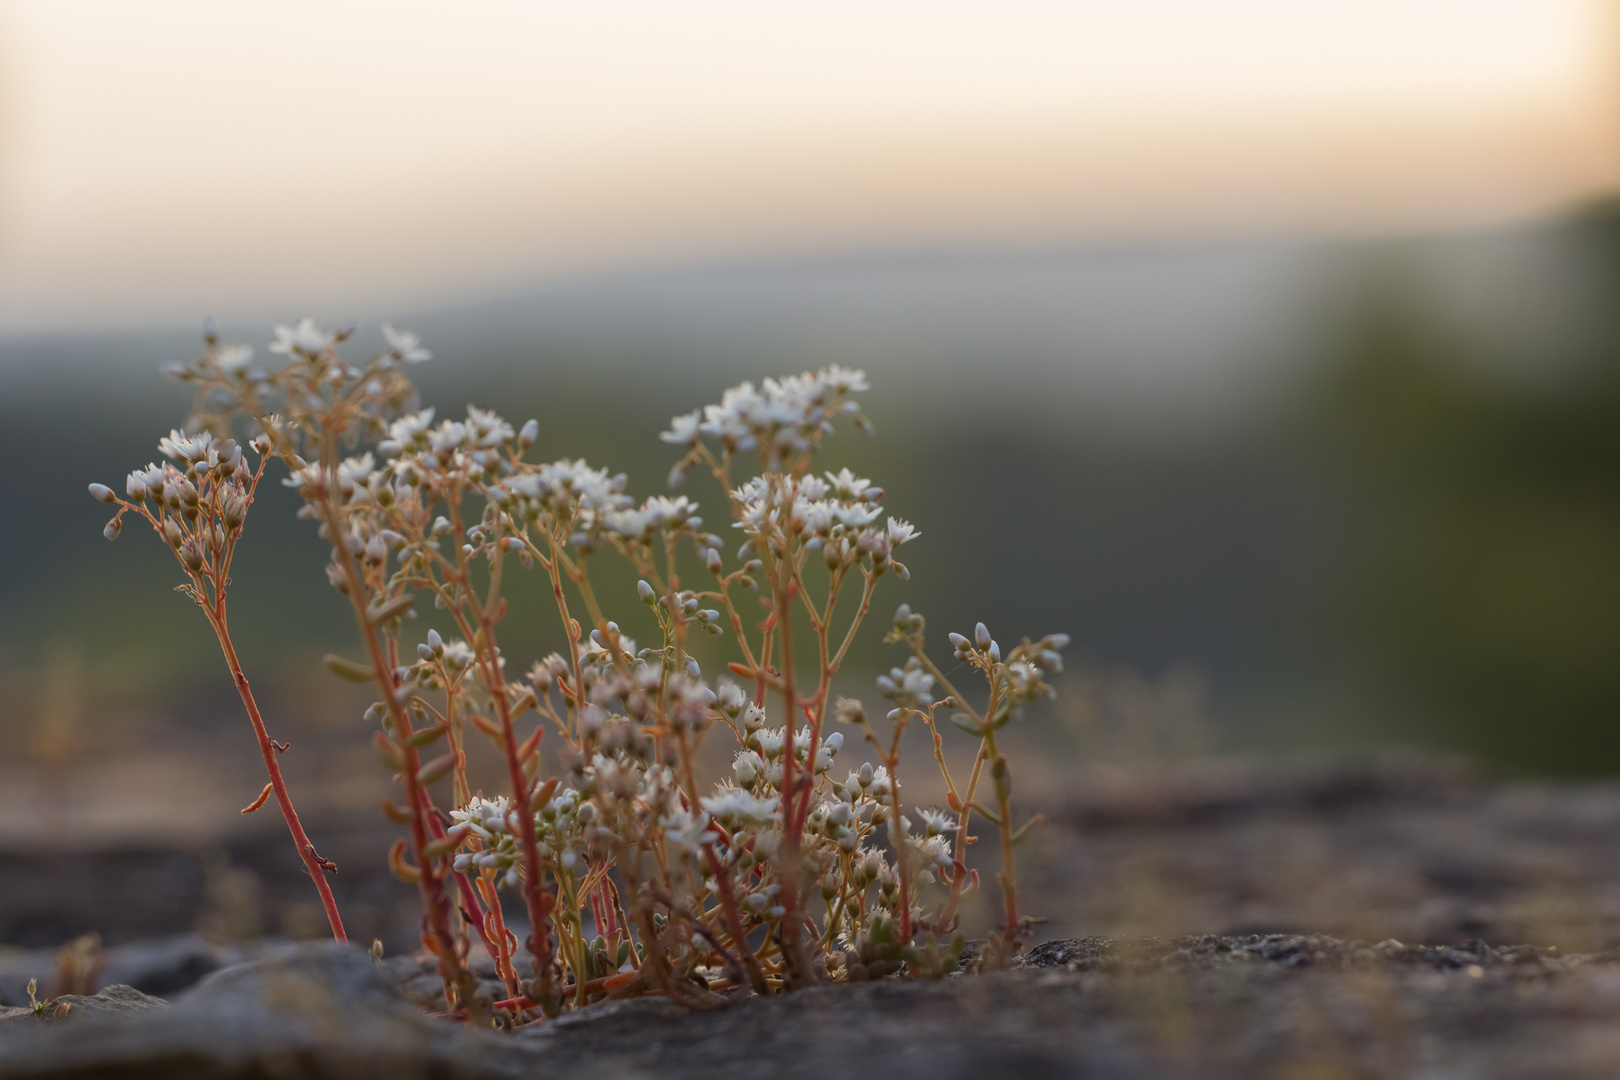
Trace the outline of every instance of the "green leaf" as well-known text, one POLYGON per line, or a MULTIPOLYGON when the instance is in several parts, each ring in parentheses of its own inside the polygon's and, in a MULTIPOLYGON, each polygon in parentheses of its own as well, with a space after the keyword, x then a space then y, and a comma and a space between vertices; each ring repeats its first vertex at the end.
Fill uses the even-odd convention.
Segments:
POLYGON ((341 678, 350 681, 362 683, 370 683, 374 677, 371 667, 350 660, 336 654, 329 654, 323 656, 323 661, 330 671, 341 678))

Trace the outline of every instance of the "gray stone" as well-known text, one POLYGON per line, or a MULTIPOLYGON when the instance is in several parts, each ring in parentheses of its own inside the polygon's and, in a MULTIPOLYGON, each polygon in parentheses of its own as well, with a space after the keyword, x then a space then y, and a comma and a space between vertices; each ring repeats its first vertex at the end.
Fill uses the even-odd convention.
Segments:
POLYGON ((133 1078, 183 1076, 204 1078, 337 1076, 350 1077, 471 1077, 511 1075, 517 1047, 496 1035, 432 1019, 399 996, 397 983, 368 952, 326 942, 215 972, 169 1005, 136 1014, 98 1016, 67 1025, 0 1024, 0 1077, 86 1077, 133 1078))
POLYGON ((57 1024, 72 1022, 76 1024, 91 1018, 119 1015, 166 1007, 168 1003, 162 999, 141 992, 127 985, 117 984, 104 988, 93 995, 63 995, 43 1002, 43 1008, 37 1010, 29 1006, 0 1008, 0 1024, 12 1023, 57 1024))
MULTIPOLYGON (((215 944, 195 934, 183 934, 114 946, 101 951, 97 980, 101 987, 122 984, 156 996, 169 996, 190 986, 209 973, 245 959, 243 949, 215 944)), ((37 978, 41 994, 49 991, 57 968, 57 949, 38 949, 0 955, 0 1004, 16 1006, 26 1004, 28 980, 37 978)))
POLYGON ((768 998, 715 997, 708 1008, 689 1012, 661 997, 601 1001, 559 1018, 501 1034, 433 1017, 415 1000, 424 965, 411 957, 380 962, 353 946, 306 946, 213 973, 169 1004, 122 987, 80 1000, 54 1020, 15 1010, 0 1020, 0 1080, 185 1077, 219 1080, 400 1077, 511 1078, 657 1077, 661 1080, 799 1080, 875 1076, 890 1080, 977 1080, 1008 1075, 1028 1080, 1075 1076, 1117 1080, 1298 1076, 1462 1076, 1493 1080, 1613 1077, 1615 1031, 1620 1030, 1620 956, 1555 956, 1547 949, 1495 948, 1476 941, 1445 948, 1347 942, 1320 934, 1175 937, 1074 938, 1034 946, 1013 970, 921 982, 896 979, 816 987, 768 998))

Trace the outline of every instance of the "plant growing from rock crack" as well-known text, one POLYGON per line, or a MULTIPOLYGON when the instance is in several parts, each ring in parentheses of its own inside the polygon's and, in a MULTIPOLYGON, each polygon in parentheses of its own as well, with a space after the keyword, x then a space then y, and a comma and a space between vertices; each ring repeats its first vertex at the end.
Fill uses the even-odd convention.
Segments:
MULTIPOLYGON (((820 981, 947 974, 960 963, 959 901, 978 879, 965 862, 975 813, 1000 830, 1004 915, 982 962, 1005 964, 1029 928, 1017 905, 1015 848, 1035 821, 1014 828, 1010 773, 996 733, 1028 703, 1051 696, 1064 634, 1002 649, 981 623, 972 639, 952 634, 954 652, 987 680, 982 707, 971 703, 926 655, 923 618, 901 604, 885 640, 912 654, 877 684, 892 706, 883 735, 858 701, 830 695, 882 578, 910 576, 896 552, 919 535, 909 523, 883 514, 884 491, 845 470, 816 475, 812 461, 840 418, 867 427, 851 395, 867 388, 864 374, 837 367, 728 390, 719 404, 676 418, 661 438, 681 449, 671 486, 697 468, 714 476, 742 545, 731 564, 686 495, 631 499, 625 478, 576 460, 528 461, 540 431, 475 407, 455 421, 421 408, 402 366, 429 358, 415 336, 383 327, 389 347, 359 367, 336 352, 352 331, 324 332, 308 320, 276 330, 280 369, 252 368, 245 352, 207 337, 207 354, 176 373, 198 387, 193 429, 223 440, 244 421, 262 458, 255 473, 233 462, 224 484, 256 484, 268 456, 280 458, 330 550, 329 581, 351 601, 365 658, 328 657, 333 671, 377 687, 375 746, 402 789, 382 810, 409 831, 388 854, 395 875, 418 886, 424 908, 422 945, 436 957, 451 1013, 482 1018, 489 1010, 466 966, 475 935, 508 991, 493 1007, 510 1020, 611 996, 657 992, 696 1008, 730 987, 764 993, 820 981), (498 641, 508 574, 535 568, 546 576, 566 647, 517 672, 498 641), (898 777, 901 733, 913 721, 928 725, 948 792, 948 809, 906 809, 898 777), (629 560, 653 643, 640 648, 600 596, 590 568, 602 556, 629 560), (724 679, 708 680, 687 647, 691 633, 729 633, 737 655, 724 679), (469 790, 466 755, 486 738, 505 766, 506 791, 489 796, 469 790), (717 729, 736 740, 730 778, 719 784, 699 780, 696 750, 717 729), (940 711, 979 746, 963 785, 945 766, 940 711), (857 729, 879 756, 836 780, 831 769, 845 742, 828 718, 857 729), (524 942, 508 924, 501 892, 517 893, 529 930, 524 942), (539 746, 552 730, 561 772, 546 776, 539 746), (420 600, 436 626, 406 639, 420 600), (431 788, 448 779, 454 808, 440 810, 431 788), (938 879, 947 889, 937 905, 924 903, 923 888, 938 879), (994 806, 979 799, 988 770, 994 806)), ((211 578, 188 562, 187 532, 176 545, 200 595, 211 578)))

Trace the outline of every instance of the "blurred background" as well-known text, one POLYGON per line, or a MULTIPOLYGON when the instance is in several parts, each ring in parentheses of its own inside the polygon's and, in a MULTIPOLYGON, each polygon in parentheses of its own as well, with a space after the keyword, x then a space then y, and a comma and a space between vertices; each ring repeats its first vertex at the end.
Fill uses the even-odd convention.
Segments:
MULTIPOLYGON (((120 484, 189 405, 158 367, 196 354, 203 315, 262 352, 275 322, 359 320, 357 354, 377 345, 382 320, 417 330, 436 359, 412 372, 442 416, 478 403, 542 423, 540 450, 628 470, 635 493, 660 492, 671 457, 656 433, 733 382, 838 363, 867 369, 876 437, 838 436, 825 463, 865 471, 920 530, 909 584, 885 583, 876 610, 907 600, 940 636, 984 618, 1003 641, 1063 629, 1076 641, 1063 701, 1027 727, 1037 791, 1071 795, 1080 764, 1265 756, 1364 757, 1397 747, 1464 756, 1511 775, 1602 775, 1620 771, 1620 9, 1610 0, 1142 0, 747 3, 146 3, 0 2, 0 643, 0 839, 26 850, 170 838, 211 844, 262 783, 257 755, 208 628, 178 593, 171 556, 137 529, 108 546, 87 482, 120 484)), ((255 508, 231 600, 236 639, 310 816, 373 823, 387 780, 367 750, 363 699, 330 679, 317 658, 352 645, 352 622, 321 574, 322 546, 278 487, 255 508)), ((503 638, 522 666, 558 645, 538 591, 503 638)), ((228 859, 185 870, 231 912, 228 859)), ((865 693, 883 654, 876 625, 844 692, 865 693)), ((43 943, 50 934, 17 915, 0 939, 43 943)))

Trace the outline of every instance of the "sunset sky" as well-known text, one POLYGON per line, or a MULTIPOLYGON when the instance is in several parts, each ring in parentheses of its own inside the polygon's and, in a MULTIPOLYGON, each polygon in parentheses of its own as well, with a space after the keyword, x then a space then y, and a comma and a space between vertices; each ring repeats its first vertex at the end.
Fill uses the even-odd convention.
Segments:
POLYGON ((1452 228, 1533 218, 1620 185, 1620 25, 1613 0, 966 0, 506 3, 159 0, 0 0, 0 328, 25 329, 311 312, 369 315, 511 291, 550 277, 645 265, 834 252, 1069 245, 1090 241, 1254 232, 1305 234, 1452 228))

